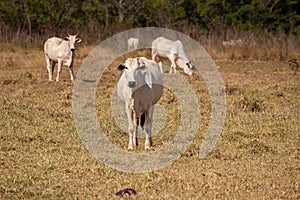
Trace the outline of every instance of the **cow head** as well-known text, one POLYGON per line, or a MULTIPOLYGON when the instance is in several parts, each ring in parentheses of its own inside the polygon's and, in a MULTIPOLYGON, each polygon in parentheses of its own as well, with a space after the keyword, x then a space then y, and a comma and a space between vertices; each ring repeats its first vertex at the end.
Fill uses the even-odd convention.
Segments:
POLYGON ((195 69, 194 64, 190 61, 186 63, 187 67, 192 70, 195 69))
POLYGON ((181 68, 183 68, 184 72, 189 75, 192 75, 192 71, 194 68, 194 64, 193 66, 192 62, 188 61, 184 61, 180 58, 179 57, 176 61, 176 64, 181 68))
POLYGON ((75 51, 75 43, 79 43, 82 41, 80 40, 82 39, 78 38, 77 37, 78 34, 74 35, 71 35, 67 34, 67 38, 66 36, 64 39, 69 42, 69 46, 71 50, 71 51, 75 51))
POLYGON ((144 85, 145 83, 151 88, 152 88, 152 84, 151 75, 144 63, 143 60, 138 57, 136 58, 129 58, 126 60, 124 64, 119 65, 117 69, 121 71, 125 70, 124 71, 125 78, 127 82, 127 86, 131 88, 137 88, 144 85))

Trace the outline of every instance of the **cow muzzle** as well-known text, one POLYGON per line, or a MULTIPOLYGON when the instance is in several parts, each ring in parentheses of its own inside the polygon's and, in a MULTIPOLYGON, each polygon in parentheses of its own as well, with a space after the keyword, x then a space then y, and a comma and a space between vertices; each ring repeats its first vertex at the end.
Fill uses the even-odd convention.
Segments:
POLYGON ((74 52, 75 50, 75 48, 71 48, 71 51, 74 52))
POLYGON ((128 83, 128 87, 133 88, 135 87, 136 83, 135 81, 129 81, 128 83))

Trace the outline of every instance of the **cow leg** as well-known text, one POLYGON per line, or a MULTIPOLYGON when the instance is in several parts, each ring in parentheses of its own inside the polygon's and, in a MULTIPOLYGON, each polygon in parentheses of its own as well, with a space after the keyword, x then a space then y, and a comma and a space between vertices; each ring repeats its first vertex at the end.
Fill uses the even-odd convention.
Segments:
POLYGON ((129 109, 128 103, 126 106, 126 112, 128 120, 128 129, 129 137, 128 150, 133 150, 134 148, 134 139, 135 131, 136 131, 133 119, 133 113, 131 109, 129 109))
POLYGON ((137 148, 138 144, 138 136, 137 138, 138 134, 138 132, 139 118, 135 115, 137 114, 133 113, 134 126, 133 139, 133 144, 134 148, 137 148))
POLYGON ((176 69, 175 56, 170 56, 169 58, 171 62, 170 73, 169 71, 170 75, 174 69, 174 74, 176 74, 176 69))
POLYGON ((157 54, 157 50, 154 48, 152 48, 152 60, 155 61, 155 58, 157 54))
POLYGON ((162 63, 162 59, 160 59, 159 64, 159 66, 161 74, 163 74, 162 63))
POLYGON ((129 133, 129 139, 128 150, 132 150, 136 148, 137 148, 138 144, 137 136, 138 132, 138 126, 134 125, 133 127, 128 129, 129 133))
POLYGON ((151 148, 152 144, 152 118, 154 107, 155 106, 151 106, 148 112, 145 113, 145 123, 144 125, 145 139, 146 137, 145 142, 145 150, 149 150, 151 148))
POLYGON ((55 62, 53 61, 51 61, 51 76, 53 80, 54 68, 55 66, 55 62))
POLYGON ((52 64, 53 61, 50 60, 48 56, 45 55, 46 62, 47 66, 48 75, 49 77, 49 81, 53 81, 53 77, 52 64))
POLYGON ((69 66, 70 75, 71 79, 71 81, 74 81, 74 77, 73 66, 71 66, 73 65, 69 66))
POLYGON ((129 134, 129 137, 128 150, 133 150, 134 149, 133 140, 134 129, 133 128, 129 128, 128 130, 129 134))
POLYGON ((62 60, 58 59, 58 70, 56 79, 57 83, 59 81, 59 77, 61 72, 62 64, 62 60))
POLYGON ((135 126, 134 132, 133 135, 133 144, 134 148, 137 148, 138 144, 138 136, 137 138, 138 132, 138 126, 135 126))

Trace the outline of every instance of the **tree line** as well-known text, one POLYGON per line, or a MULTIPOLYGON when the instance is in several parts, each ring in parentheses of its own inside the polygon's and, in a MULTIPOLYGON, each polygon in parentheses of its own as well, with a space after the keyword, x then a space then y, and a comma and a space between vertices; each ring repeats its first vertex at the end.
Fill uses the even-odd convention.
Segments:
POLYGON ((2 40, 11 40, 22 36, 32 38, 42 35, 60 34, 68 31, 73 32, 75 31, 87 36, 91 34, 95 35, 98 39, 119 30, 131 28, 151 26, 158 27, 164 27, 183 31, 187 29, 195 28, 202 33, 208 33, 213 32, 220 35, 226 39, 226 32, 230 31, 249 32, 267 34, 272 34, 279 33, 285 35, 299 35, 300 31, 300 0, 87 0, 83 1, 79 0, 1 0, 0 6, 1 30, 0 35, 2 40))

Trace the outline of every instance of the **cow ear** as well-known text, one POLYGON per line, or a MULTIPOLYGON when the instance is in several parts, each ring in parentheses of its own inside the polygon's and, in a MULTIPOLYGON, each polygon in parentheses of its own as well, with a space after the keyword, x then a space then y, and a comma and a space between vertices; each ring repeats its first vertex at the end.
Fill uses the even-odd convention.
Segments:
POLYGON ((82 41, 80 38, 76 38, 76 42, 79 43, 82 41))
POLYGON ((120 71, 124 70, 126 67, 122 64, 120 64, 117 69, 120 71))
POLYGON ((138 66, 141 67, 145 67, 145 64, 143 60, 139 58, 137 59, 138 63, 138 66))
POLYGON ((152 88, 152 76, 149 70, 146 71, 145 79, 146 83, 149 87, 151 90, 152 88))

